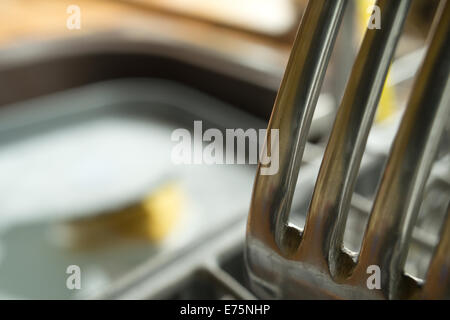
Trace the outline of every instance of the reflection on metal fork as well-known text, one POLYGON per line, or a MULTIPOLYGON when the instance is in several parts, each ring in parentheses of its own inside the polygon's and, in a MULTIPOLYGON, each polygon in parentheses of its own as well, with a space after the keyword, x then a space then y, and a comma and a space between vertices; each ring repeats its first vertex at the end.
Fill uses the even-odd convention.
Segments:
POLYGON ((312 63, 305 64, 305 59, 316 54, 315 49, 327 42, 327 52, 318 51, 325 55, 329 54, 345 2, 331 1, 309 1, 274 108, 268 128, 280 128, 280 171, 275 176, 261 176, 257 171, 247 228, 246 262, 251 284, 257 295, 267 298, 384 298, 447 297, 449 293, 448 232, 448 216, 424 286, 403 272, 412 232, 419 209, 424 187, 437 151, 439 139, 448 120, 450 107, 450 49, 450 1, 441 6, 426 57, 416 79, 409 102, 393 145, 373 207, 359 256, 349 253, 343 246, 343 237, 352 194, 371 124, 391 60, 410 5, 410 0, 391 1, 379 0, 377 4, 382 12, 381 29, 367 31, 354 65, 322 162, 303 232, 288 223, 290 207, 308 129, 310 116, 314 109, 315 99, 294 99, 313 96, 319 88, 325 64, 318 70, 312 63), (380 266, 381 273, 381 289, 367 289, 367 268, 372 265, 380 266), (336 21, 319 21, 321 17, 329 15, 331 10, 336 21), (328 28, 329 36, 323 37, 324 28, 328 28))
MULTIPOLYGON (((298 173, 312 117, 331 52, 343 14, 346 0, 328 1, 324 0, 310 1, 305 12, 295 40, 284 78, 280 87, 268 128, 269 135, 272 129, 279 129, 279 159, 280 169, 276 175, 257 175, 254 190, 255 198, 259 201, 252 201, 252 212, 258 212, 257 216, 249 215, 251 232, 273 249, 282 248, 283 237, 292 199, 292 192, 296 183, 298 173)), ((268 135, 265 141, 272 141, 268 135)))

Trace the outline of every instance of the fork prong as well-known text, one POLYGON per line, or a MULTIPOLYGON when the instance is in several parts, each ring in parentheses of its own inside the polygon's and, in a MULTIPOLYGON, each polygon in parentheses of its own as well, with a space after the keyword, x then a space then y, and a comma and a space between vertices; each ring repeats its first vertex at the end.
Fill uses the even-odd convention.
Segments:
MULTIPOLYGON (((311 121, 325 73, 347 0, 315 0, 309 2, 305 12, 294 43, 284 77, 276 99, 271 118, 269 122, 263 154, 275 143, 278 148, 279 169, 277 173, 264 175, 263 170, 268 170, 259 163, 257 170, 249 214, 247 233, 247 243, 258 240, 277 252, 285 247, 282 238, 286 235, 288 214, 290 210, 293 195, 311 121), (272 130, 279 130, 279 141, 272 141, 272 130)), ((292 239, 300 238, 299 234, 289 233, 292 239)))
POLYGON ((432 32, 433 36, 425 59, 413 86, 411 96, 389 156, 368 224, 364 238, 357 268, 360 275, 364 274, 368 266, 377 265, 381 270, 381 283, 383 294, 389 298, 394 298, 398 296, 412 229, 416 220, 422 197, 424 186, 434 159, 442 133, 448 120, 450 107, 450 1, 448 1, 441 10, 440 18, 432 32))
POLYGON ((428 269, 424 287, 423 286, 422 298, 429 299, 450 299, 450 203, 449 203, 446 216, 445 221, 441 230, 439 243, 435 250, 428 269))
POLYGON ((331 273, 335 275, 342 264, 338 262, 342 256, 342 244, 346 220, 354 185, 373 119, 386 77, 410 4, 410 0, 391 1, 387 0, 381 0, 376 3, 381 12, 381 29, 367 30, 357 57, 336 118, 324 156, 312 199, 307 219, 300 250, 304 249, 305 253, 316 255, 320 258, 328 260, 331 273))

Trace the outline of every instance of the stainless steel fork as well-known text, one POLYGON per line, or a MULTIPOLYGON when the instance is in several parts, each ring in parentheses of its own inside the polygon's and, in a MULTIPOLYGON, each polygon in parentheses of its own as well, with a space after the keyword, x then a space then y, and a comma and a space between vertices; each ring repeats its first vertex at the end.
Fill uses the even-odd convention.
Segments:
MULTIPOLYGON (((386 77, 410 4, 410 0, 379 0, 376 4, 381 10, 381 29, 367 30, 355 62, 326 148, 303 230, 289 223, 290 209, 311 120, 329 59, 347 1, 314 0, 309 2, 298 31, 268 127, 266 143, 274 143, 270 137, 271 129, 279 129, 279 172, 274 175, 262 175, 260 170, 263 164, 259 165, 255 181, 248 220, 246 243, 246 264, 251 287, 258 296, 263 298, 388 299, 419 298, 450 298, 450 213, 448 208, 439 243, 436 248, 424 282, 409 276, 403 271, 413 228, 417 217, 425 184, 437 152, 439 139, 449 120, 450 110, 450 1, 442 1, 431 33, 428 51, 415 80, 410 98, 388 158, 372 209, 359 254, 352 253, 343 246, 343 238, 353 190, 368 136, 386 77), (372 288, 367 284, 372 266, 379 267, 381 287, 372 288)), ((266 150, 273 149, 266 145, 266 150)))

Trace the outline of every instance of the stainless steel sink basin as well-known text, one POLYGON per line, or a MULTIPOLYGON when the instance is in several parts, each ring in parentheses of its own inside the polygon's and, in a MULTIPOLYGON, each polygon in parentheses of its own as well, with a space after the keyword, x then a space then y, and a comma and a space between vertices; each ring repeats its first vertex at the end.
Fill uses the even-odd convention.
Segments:
MULTIPOLYGON (((195 47, 152 39, 138 40, 115 34, 103 34, 76 39, 32 44, 0 51, 0 189, 2 195, 0 225, 0 296, 4 298, 74 298, 151 299, 156 298, 187 299, 250 299, 256 297, 246 282, 243 254, 246 221, 256 165, 177 166, 170 162, 171 141, 170 134, 177 128, 193 129, 193 120, 202 120, 205 127, 266 129, 282 73, 273 74, 195 47), (156 184, 169 177, 180 183, 189 203, 182 226, 164 244, 156 246, 145 242, 129 242, 102 250, 74 251, 69 249, 59 231, 59 224, 70 218, 87 215, 131 201, 156 184), (82 290, 72 292, 65 287, 66 267, 72 264, 80 265, 83 276, 82 290)), ((380 134, 376 132, 369 140, 367 154, 363 161, 348 223, 352 231, 345 236, 346 246, 357 251, 361 240, 358 236, 365 227, 375 186, 389 150, 376 147, 380 134)), ((324 145, 309 143, 305 153, 301 179, 294 196, 291 218, 293 223, 300 226, 304 223, 324 145)), ((333 107, 320 99, 310 133, 318 141, 323 141, 333 118, 333 107)), ((420 255, 434 245, 436 240, 423 237, 423 228, 434 228, 441 216, 438 209, 434 219, 423 218, 422 226, 416 228, 412 255, 420 255)), ((407 266, 408 271, 420 277, 426 268, 427 256, 421 259, 412 259, 407 266)), ((430 200, 436 187, 448 189, 448 181, 441 184, 430 183, 430 200)), ((437 170, 436 177, 448 175, 437 170)))
MULTIPOLYGON (((125 282, 127 289, 141 270, 155 274, 158 265, 175 262, 180 256, 193 254, 207 239, 214 240, 237 225, 242 228, 247 212, 256 165, 219 166, 197 165, 176 166, 170 161, 171 146, 170 134, 177 128, 193 130, 193 120, 202 120, 204 127, 265 129, 276 93, 279 77, 194 47, 152 39, 134 40, 115 34, 104 34, 76 39, 30 44, 0 52, 0 159, 2 196, 0 226, 0 295, 4 298, 83 298, 97 296, 115 296, 125 282), (65 221, 105 211, 135 200, 164 179, 177 180, 188 200, 183 221, 170 238, 161 245, 140 242, 122 243, 115 247, 79 251, 70 249, 60 227, 65 221), (66 266, 79 265, 83 273, 81 290, 70 291, 65 286, 66 266)), ((326 103, 314 121, 319 130, 312 134, 317 136, 329 120, 333 109, 326 103)), ((223 248, 223 240, 214 256, 223 251, 233 251, 242 245, 244 234, 242 229, 230 247, 223 248)), ((210 271, 195 273, 195 278, 211 280, 210 271)), ((310 159, 315 158, 322 148, 310 145, 310 159)), ((157 283, 150 283, 150 287, 153 295, 160 295, 157 283)), ((240 289, 233 297, 250 297, 250 293, 240 289)))

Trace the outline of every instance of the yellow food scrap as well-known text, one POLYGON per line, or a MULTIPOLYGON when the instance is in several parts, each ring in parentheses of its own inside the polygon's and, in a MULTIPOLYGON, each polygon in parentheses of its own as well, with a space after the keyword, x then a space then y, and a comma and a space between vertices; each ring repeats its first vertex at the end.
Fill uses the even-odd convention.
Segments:
POLYGON ((92 248, 114 241, 128 239, 135 239, 148 240, 152 242, 159 242, 165 239, 174 229, 180 220, 182 210, 184 207, 184 197, 181 188, 175 183, 168 183, 154 191, 140 201, 122 209, 103 213, 97 216, 79 219, 70 222, 66 225, 70 230, 73 245, 84 248, 88 247, 92 248))
POLYGON ((146 214, 146 231, 148 238, 154 241, 158 241, 165 238, 175 226, 180 217, 180 213, 182 209, 183 205, 182 193, 178 186, 174 184, 169 184, 154 193, 142 201, 141 205, 146 214))

